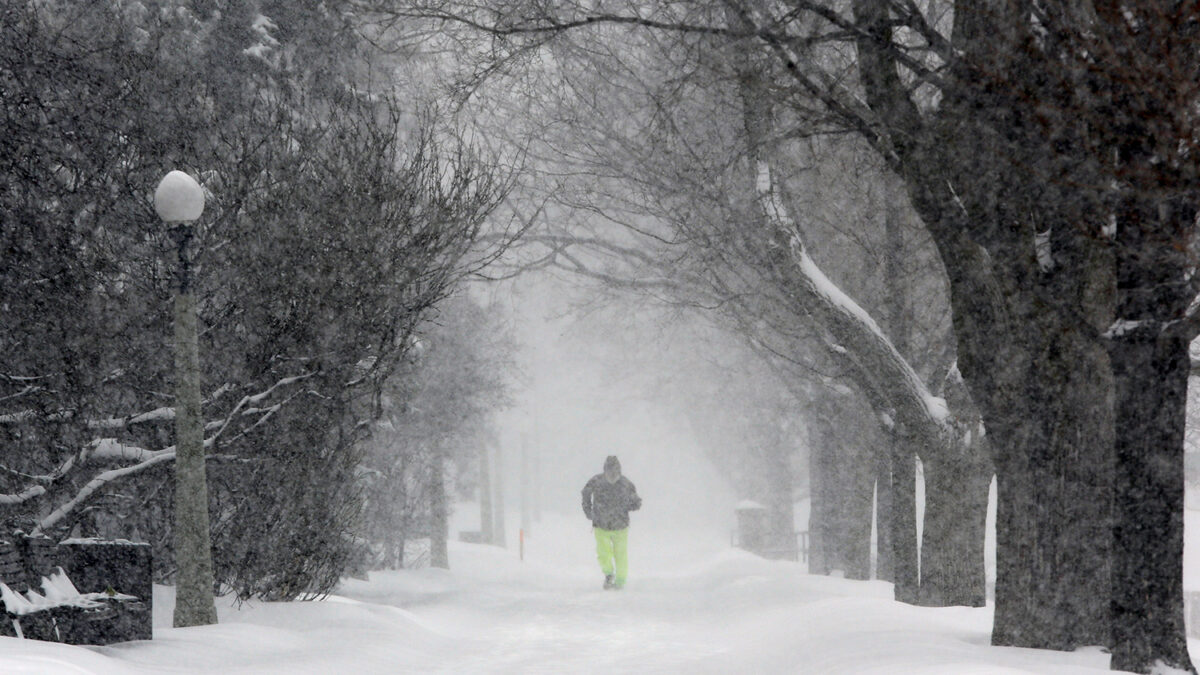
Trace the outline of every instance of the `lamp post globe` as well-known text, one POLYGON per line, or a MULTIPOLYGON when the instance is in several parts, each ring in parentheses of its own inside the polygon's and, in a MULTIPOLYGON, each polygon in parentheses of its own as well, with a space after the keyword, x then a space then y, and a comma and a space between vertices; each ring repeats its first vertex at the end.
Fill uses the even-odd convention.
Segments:
POLYGON ((204 192, 198 182, 188 174, 178 170, 171 170, 159 183, 154 194, 154 206, 159 217, 166 222, 171 223, 196 221, 201 215, 205 204, 204 192))

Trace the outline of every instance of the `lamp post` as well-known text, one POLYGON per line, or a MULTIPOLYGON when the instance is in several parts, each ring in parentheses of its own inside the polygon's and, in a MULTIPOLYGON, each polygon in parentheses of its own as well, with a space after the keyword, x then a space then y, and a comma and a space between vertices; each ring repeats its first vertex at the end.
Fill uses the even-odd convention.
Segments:
POLYGON ((192 290, 190 263, 190 245, 194 234, 192 223, 200 217, 204 206, 204 191, 192 177, 182 171, 171 171, 161 180, 154 193, 155 210, 177 238, 179 263, 174 311, 176 386, 176 432, 174 553, 176 562, 176 603, 173 623, 175 627, 215 624, 217 620, 213 595, 213 576, 201 410, 196 301, 192 290))

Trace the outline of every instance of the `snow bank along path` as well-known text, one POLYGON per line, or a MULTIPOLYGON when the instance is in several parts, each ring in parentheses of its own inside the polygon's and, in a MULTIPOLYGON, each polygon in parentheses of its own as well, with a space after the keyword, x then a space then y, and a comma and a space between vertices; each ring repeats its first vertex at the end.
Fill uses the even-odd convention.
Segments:
POLYGON ((646 532, 634 528, 631 534, 631 579, 624 592, 602 591, 586 523, 547 516, 527 542, 527 561, 519 561, 515 550, 455 543, 451 548, 452 571, 426 570, 372 573, 369 581, 346 579, 336 595, 323 602, 220 604, 220 625, 182 629, 169 628, 173 605, 170 589, 158 588, 155 640, 96 649, 0 638, 0 673, 290 673, 874 673, 1055 673, 1107 673, 1108 657, 1095 648, 1069 653, 989 647, 990 609, 912 607, 892 602, 890 584, 808 576, 797 563, 766 561, 728 547, 727 533, 646 532))

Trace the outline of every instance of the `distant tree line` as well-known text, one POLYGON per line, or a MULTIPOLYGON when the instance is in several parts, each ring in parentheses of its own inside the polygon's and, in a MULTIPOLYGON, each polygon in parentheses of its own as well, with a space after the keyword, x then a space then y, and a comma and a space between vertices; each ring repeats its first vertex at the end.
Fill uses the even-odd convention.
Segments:
POLYGON ((489 445, 494 434, 492 414, 509 404, 513 346, 493 311, 461 291, 440 304, 414 332, 416 349, 385 385, 382 401, 383 409, 361 467, 366 499, 365 537, 370 545, 370 568, 395 569, 405 566, 405 542, 429 539, 431 565, 448 569, 449 513, 455 497, 472 495, 481 482, 478 465, 481 449, 489 445))

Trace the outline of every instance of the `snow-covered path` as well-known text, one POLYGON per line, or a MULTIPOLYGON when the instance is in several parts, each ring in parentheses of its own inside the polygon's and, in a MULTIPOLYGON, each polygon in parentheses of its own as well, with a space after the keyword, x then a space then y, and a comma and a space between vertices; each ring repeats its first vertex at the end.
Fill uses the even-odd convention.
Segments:
POLYGON ((661 532, 632 538, 633 575, 624 592, 603 592, 584 530, 565 520, 540 525, 540 537, 529 540, 527 561, 516 561, 511 551, 463 545, 452 548, 452 573, 435 570, 373 574, 370 582, 348 580, 339 593, 346 598, 405 607, 423 627, 446 641, 449 649, 431 647, 419 667, 435 672, 476 673, 645 673, 788 673, 797 672, 834 673, 1107 672, 1107 656, 1095 650, 1072 654, 988 647, 989 610, 915 608, 892 602, 890 584, 807 576, 796 563, 766 561, 730 548, 719 537, 697 538, 684 533, 661 532), (572 531, 582 542, 571 546, 572 531))
POLYGON ((638 531, 631 539, 631 579, 623 592, 604 591, 589 546, 590 533, 572 517, 541 522, 522 562, 513 549, 454 543, 451 548, 451 569, 372 573, 369 581, 346 579, 336 595, 323 602, 220 604, 220 625, 185 629, 170 629, 171 589, 157 589, 155 640, 93 649, 0 638, 0 673, 211 673, 223 675, 262 673, 366 675, 376 673, 947 673, 1107 673, 1107 656, 1095 649, 1067 653, 988 647, 989 609, 919 608, 892 602, 889 584, 808 576, 797 563, 766 561, 730 548, 719 532, 638 531))

